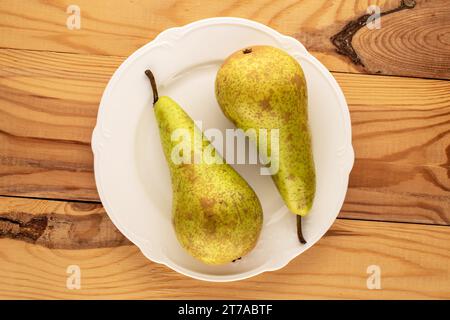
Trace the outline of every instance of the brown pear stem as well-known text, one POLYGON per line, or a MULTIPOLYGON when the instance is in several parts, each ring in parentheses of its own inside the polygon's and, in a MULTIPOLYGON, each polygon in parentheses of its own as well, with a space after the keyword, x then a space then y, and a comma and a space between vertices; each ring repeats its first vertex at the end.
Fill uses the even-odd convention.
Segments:
POLYGON ((149 78, 151 85, 153 93, 154 100, 153 103, 154 105, 158 100, 159 99, 158 94, 157 87, 154 75, 153 74, 148 68, 145 72, 146 76, 149 78))
POLYGON ((300 242, 300 243, 305 244, 307 243, 303 236, 302 231, 301 217, 302 218, 300 215, 297 215, 297 235, 300 242))

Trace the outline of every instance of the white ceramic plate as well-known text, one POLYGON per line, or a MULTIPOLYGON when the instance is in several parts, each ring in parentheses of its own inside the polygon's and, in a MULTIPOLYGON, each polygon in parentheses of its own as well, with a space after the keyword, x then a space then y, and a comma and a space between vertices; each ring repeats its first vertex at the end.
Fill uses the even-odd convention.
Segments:
POLYGON ((264 25, 248 20, 236 18, 213 18, 195 22, 183 27, 169 29, 163 32, 155 39, 131 55, 116 71, 106 88, 100 104, 96 128, 93 133, 92 143, 95 159, 95 178, 101 200, 110 218, 121 232, 139 247, 145 256, 155 262, 164 264, 176 271, 194 278, 210 281, 232 281, 247 278, 264 272, 281 268, 294 258, 316 243, 332 225, 342 206, 348 183, 348 176, 354 162, 354 155, 351 143, 351 126, 348 108, 343 94, 334 78, 321 63, 307 52, 303 45, 293 38, 285 36, 264 25), (271 45, 285 50, 299 61, 305 73, 308 87, 310 122, 317 179, 317 192, 312 210, 304 220, 303 229, 307 244, 301 246, 296 235, 295 215, 289 213, 269 176, 261 176, 257 165, 233 165, 255 190, 261 202, 264 212, 264 224, 261 236, 255 249, 239 261, 221 266, 208 266, 189 256, 178 243, 171 222, 172 193, 169 173, 160 142, 157 126, 152 108, 152 95, 149 83, 144 74, 145 69, 150 68, 155 75, 161 95, 168 95, 177 101, 192 118, 203 122, 203 129, 216 128, 223 130, 233 127, 220 110, 214 95, 214 82, 217 70, 226 57, 238 49, 254 45, 271 45))

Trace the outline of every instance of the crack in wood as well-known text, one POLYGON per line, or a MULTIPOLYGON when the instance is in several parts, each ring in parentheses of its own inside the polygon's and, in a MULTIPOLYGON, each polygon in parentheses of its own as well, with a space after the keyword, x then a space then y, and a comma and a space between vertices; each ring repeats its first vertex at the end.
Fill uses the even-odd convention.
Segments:
MULTIPOLYGON (((336 53, 349 57, 355 65, 365 66, 361 59, 356 52, 352 45, 352 41, 353 37, 362 27, 367 25, 367 22, 371 15, 370 14, 366 14, 352 21, 351 21, 338 33, 332 36, 330 39, 332 43, 336 48, 336 53)), ((396 8, 380 13, 380 17, 383 16, 406 9, 410 9, 414 8, 416 4, 416 0, 402 0, 397 8, 396 8)))
POLYGON ((41 237, 47 227, 48 220, 46 216, 40 216, 31 218, 30 220, 25 222, 11 217, 0 216, 0 238, 4 237, 8 237, 14 239, 18 239, 23 240, 34 243, 41 237))
MULTIPOLYGON (((0 238, 7 238, 20 240, 54 249, 80 249, 97 248, 114 247, 131 244, 116 228, 105 214, 72 215, 48 213, 39 215, 16 211, 0 215, 0 238)), ((90 209, 88 205, 85 209, 90 209)))
POLYGON ((361 236, 362 234, 355 232, 351 230, 342 230, 330 229, 329 232, 328 230, 324 236, 324 237, 343 236, 361 236))
POLYGON ((76 140, 62 139, 48 138, 40 137, 22 136, 11 133, 6 131, 2 129, 0 129, 0 134, 4 135, 11 138, 16 139, 23 141, 31 141, 39 143, 43 143, 47 142, 52 143, 62 143, 74 145, 85 146, 89 147, 91 146, 90 142, 85 142, 76 140))

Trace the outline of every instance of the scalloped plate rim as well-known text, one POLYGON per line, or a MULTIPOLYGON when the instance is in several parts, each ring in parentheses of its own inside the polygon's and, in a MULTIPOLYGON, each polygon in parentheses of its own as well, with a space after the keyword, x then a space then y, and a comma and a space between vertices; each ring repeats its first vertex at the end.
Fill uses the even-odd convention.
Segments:
MULTIPOLYGON (((116 227, 132 242, 138 247, 145 257, 154 262, 162 264, 182 274, 199 280, 217 282, 225 282, 242 280, 270 271, 274 271, 282 268, 295 258, 313 246, 323 235, 319 235, 298 250, 291 250, 279 260, 270 259, 265 263, 253 270, 236 274, 223 276, 209 275, 189 270, 176 264, 166 256, 164 257, 155 255, 148 249, 149 241, 135 234, 120 224, 114 213, 114 209, 110 206, 102 187, 100 173, 100 157, 103 140, 108 138, 103 127, 104 107, 109 95, 121 73, 125 71, 128 65, 152 48, 157 47, 160 43, 171 40, 166 38, 173 34, 179 38, 195 29, 217 24, 242 24, 265 32, 276 38, 282 39, 289 42, 298 47, 298 52, 305 56, 324 72, 330 72, 314 57, 305 48, 297 39, 284 35, 273 29, 261 23, 246 19, 233 17, 217 17, 199 20, 180 27, 173 27, 165 30, 159 34, 151 41, 138 49, 122 62, 110 79, 102 96, 98 112, 96 125, 93 131, 91 144, 94 155, 94 174, 99 195, 106 212, 116 227)), ((327 78, 333 88, 339 102, 341 114, 344 118, 343 121, 349 140, 343 152, 341 166, 343 177, 343 182, 347 187, 349 175, 354 163, 354 153, 351 141, 351 124, 349 110, 342 91, 333 76, 327 78)), ((328 230, 334 222, 343 204, 347 188, 345 190, 338 204, 336 217, 325 229, 328 230)))

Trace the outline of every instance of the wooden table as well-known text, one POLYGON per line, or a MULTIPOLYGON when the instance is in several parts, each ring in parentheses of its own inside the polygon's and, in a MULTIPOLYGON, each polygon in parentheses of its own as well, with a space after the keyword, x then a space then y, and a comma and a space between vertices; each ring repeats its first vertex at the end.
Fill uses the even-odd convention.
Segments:
POLYGON ((131 0, 98 1, 85 0, 4 0, 0 5, 0 298, 348 298, 450 298, 450 5, 446 0, 419 1, 395 0, 366 1, 346 0, 265 1, 131 0), (101 95, 111 75, 126 57, 165 29, 212 16, 233 16, 249 18, 261 22, 298 39, 333 73, 343 90, 350 108, 356 161, 351 175, 347 197, 339 217, 327 235, 312 248, 281 270, 264 274, 238 283, 210 283, 193 280, 149 261, 114 228, 100 203, 94 180, 90 140, 101 95), (370 4, 378 4, 382 13, 380 29, 368 28, 366 10, 370 4), (69 289, 66 284, 70 264, 81 268, 81 289, 69 289), (68 29, 66 21, 77 21, 65 11, 71 3, 81 8, 81 29, 68 29), (372 265, 378 266, 381 273, 381 289, 369 289, 367 268, 372 265))

